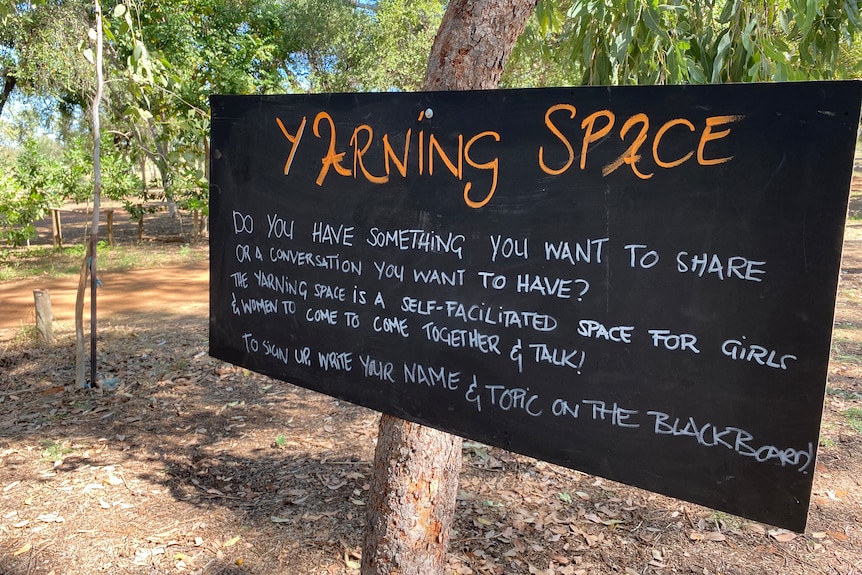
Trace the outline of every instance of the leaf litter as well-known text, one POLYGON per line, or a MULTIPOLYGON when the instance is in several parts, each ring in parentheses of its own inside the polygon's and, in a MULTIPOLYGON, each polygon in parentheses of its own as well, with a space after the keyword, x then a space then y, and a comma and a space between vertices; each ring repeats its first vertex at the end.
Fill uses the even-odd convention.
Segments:
MULTIPOLYGON (((378 416, 369 411, 213 360, 206 355, 206 317, 199 312, 170 319, 114 318, 100 330, 100 365, 119 384, 114 392, 74 391, 64 387, 72 378, 72 334, 59 330, 60 343, 51 349, 20 342, 0 349, 5 368, 0 374, 0 558, 0 573, 218 573, 251 574, 302 573, 355 574, 358 568, 378 416), (49 440, 64 450, 61 460, 46 460, 41 445, 49 440)), ((846 409, 862 406, 862 363, 846 362, 847 343, 829 370, 833 392, 827 398, 808 531, 802 534, 787 532, 473 442, 466 442, 447 573, 588 575, 610 573, 787 574, 848 573, 862 563, 862 530, 855 518, 862 517, 860 435, 842 423, 846 409)), ((862 226, 856 224, 858 236, 849 233, 836 322, 862 328, 862 303, 849 296, 862 286, 862 226)), ((853 349, 862 357, 862 338, 853 349)))

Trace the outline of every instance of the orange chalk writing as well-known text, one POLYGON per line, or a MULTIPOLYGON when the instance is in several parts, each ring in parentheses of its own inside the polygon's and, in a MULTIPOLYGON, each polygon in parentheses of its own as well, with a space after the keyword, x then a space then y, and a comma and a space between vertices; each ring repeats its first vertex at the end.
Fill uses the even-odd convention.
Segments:
POLYGON ((545 114, 545 124, 550 131, 560 140, 566 149, 569 157, 562 167, 555 169, 548 167, 544 160, 544 146, 539 146, 538 159, 541 169, 546 173, 550 175, 558 175, 564 173, 571 165, 574 160, 574 151, 572 145, 551 120, 551 114, 557 111, 566 110, 570 112, 569 119, 574 119, 576 115, 576 108, 569 104, 558 104, 548 108, 545 114))
MULTIPOLYGON (((437 135, 431 122, 432 114, 423 112, 409 120, 414 126, 389 133, 367 124, 354 125, 347 129, 327 111, 319 111, 312 122, 313 134, 320 142, 313 149, 321 150, 320 165, 316 185, 321 187, 332 174, 378 185, 390 183, 393 178, 407 179, 413 174, 440 182, 449 176, 460 183, 464 206, 479 210, 492 200, 500 183, 501 159, 497 145, 503 138, 500 132, 492 130, 478 131, 473 136, 447 128, 445 139, 437 135)), ((653 123, 646 112, 634 112, 623 121, 610 108, 591 111, 580 120, 575 104, 557 102, 546 109, 541 121, 551 137, 537 148, 538 169, 550 176, 560 176, 573 169, 588 170, 587 157, 600 155, 602 163, 601 174, 606 178, 627 165, 635 179, 648 180, 660 170, 674 169, 692 160, 704 168, 730 162, 735 156, 727 151, 732 145, 733 124, 744 119, 743 115, 717 115, 695 120, 683 117, 674 117, 661 123, 653 123)), ((293 133, 279 117, 275 118, 278 128, 291 145, 283 170, 285 177, 289 174, 306 127, 308 117, 304 115, 293 133)))
MULTIPOLYGON (((464 134, 459 134, 454 138, 455 146, 449 150, 432 130, 419 130, 415 139, 413 127, 396 136, 388 133, 376 134, 374 128, 366 123, 353 128, 345 151, 339 151, 338 124, 328 112, 320 111, 315 117, 313 128, 315 137, 329 141, 325 154, 321 159, 321 168, 315 183, 322 187, 333 169, 338 176, 362 179, 370 183, 381 185, 390 182, 392 177, 408 178, 411 165, 422 176, 438 178, 449 174, 461 183, 468 177, 468 168, 490 173, 491 181, 488 189, 478 201, 473 180, 465 181, 463 189, 463 198, 466 206, 476 209, 485 206, 492 198, 496 190, 499 178, 499 159, 493 152, 493 143, 500 142, 501 134, 491 131, 483 131, 467 139, 464 134), (352 154, 352 170, 343 164, 348 152, 352 154), (400 141, 397 137, 403 137, 403 148, 400 141), (442 164, 446 169, 438 168, 442 164)), ((279 126, 285 136, 292 142, 300 140, 301 130, 294 137, 278 119, 279 126)), ((421 122, 426 116, 421 112, 416 122, 421 122)))
POLYGON ((590 144, 600 140, 608 135, 613 127, 615 120, 615 116, 610 110, 602 110, 587 116, 580 126, 585 131, 582 146, 580 165, 581 170, 584 170, 586 166, 587 152, 590 144), (607 123, 597 131, 594 131, 595 123, 599 117, 604 117, 607 123))
POLYGON ((483 163, 478 163, 473 160, 470 155, 470 149, 477 141, 483 138, 490 137, 499 142, 501 138, 497 132, 487 131, 476 135, 467 142, 464 149, 464 154, 466 162, 473 167, 484 170, 492 169, 492 182, 490 190, 483 200, 475 202, 470 199, 469 194, 472 185, 469 181, 465 186, 464 191, 464 200, 467 205, 472 208, 480 208, 487 204, 494 195, 498 181, 499 165, 499 161, 496 157, 491 161, 483 163))
POLYGON ((618 159, 605 166, 602 173, 605 177, 615 170, 624 163, 629 165, 636 176, 642 179, 648 179, 652 177, 652 174, 643 174, 637 168, 636 164, 642 158, 638 151, 648 137, 649 120, 646 114, 640 113, 628 119, 623 126, 620 132, 620 139, 624 141, 630 129, 637 124, 641 124, 641 128, 633 143, 629 147, 618 159))
POLYGON ((387 174, 384 176, 374 176, 365 167, 362 160, 363 156, 368 150, 372 143, 373 133, 373 129, 367 125, 361 125, 355 129, 351 138, 350 143, 354 150, 354 166, 353 173, 357 174, 357 167, 368 181, 377 184, 383 184, 389 182, 388 169, 388 162, 387 165, 387 174), (360 148, 358 142, 358 133, 365 132, 367 138, 364 146, 360 148))
POLYGON ((405 136, 403 156, 399 159, 392 147, 389 141, 389 135, 385 133, 382 140, 383 142, 386 174, 390 175, 390 160, 395 163, 396 168, 403 178, 407 178, 407 167, 409 152, 409 146, 412 129, 408 129, 405 136))
POLYGON ((343 176, 348 176, 353 175, 351 171, 340 164, 347 152, 337 153, 335 149, 336 143, 336 129, 335 124, 331 116, 326 111, 321 111, 316 115, 313 127, 314 135, 320 139, 319 125, 321 120, 325 120, 329 126, 330 137, 328 151, 327 155, 321 159, 322 167, 316 182, 319 187, 323 182, 326 177, 330 167, 334 167, 337 173, 343 176))
POLYGON ((280 118, 276 117, 276 121, 283 135, 291 142, 292 146, 287 160, 284 167, 284 175, 288 175, 300 140, 302 136, 306 123, 306 117, 304 116, 296 133, 292 135, 287 130, 280 118))
POLYGON ((703 132, 698 146, 697 153, 698 163, 705 166, 722 164, 731 160, 732 156, 723 158, 707 159, 704 156, 704 149, 707 143, 711 141, 727 137, 730 133, 730 129, 713 132, 714 127, 739 121, 742 117, 738 115, 727 115, 725 116, 719 116, 711 117, 706 119, 706 126, 703 132))
MULTIPOLYGON (((709 167, 732 161, 733 155, 711 157, 707 150, 711 143, 730 137, 732 132, 732 124, 745 118, 741 115, 723 115, 706 117, 700 129, 688 118, 674 118, 663 123, 652 136, 649 115, 641 112, 630 116, 619 129, 619 140, 629 145, 616 158, 602 167, 602 174, 605 178, 627 164, 637 179, 650 179, 655 173, 641 167, 650 160, 657 168, 670 169, 680 166, 694 157, 699 165, 709 167), (662 149, 662 142, 673 138, 675 149, 683 148, 682 156, 667 158, 662 149), (690 135, 686 140, 686 131, 675 127, 687 128, 690 135)), ((581 121, 579 131, 556 113, 562 111, 568 112, 568 120, 575 120, 576 110, 575 105, 560 103, 549 107, 544 114, 544 125, 553 137, 564 148, 566 159, 559 167, 548 165, 548 153, 545 145, 538 147, 538 165, 542 172, 552 176, 558 176, 572 169, 579 140, 580 158, 579 167, 582 172, 587 169, 587 157, 600 143, 604 149, 614 145, 607 139, 614 132, 617 116, 613 111, 605 109, 592 112, 581 121)))
POLYGON ((691 133, 696 131, 695 126, 687 119, 678 118, 667 122, 658 130, 654 139, 652 148, 653 158, 657 165, 663 168, 672 168, 680 165, 685 162, 693 156, 694 152, 690 151, 678 159, 670 161, 663 161, 659 156, 659 145, 666 132, 671 128, 678 125, 685 125, 691 133))

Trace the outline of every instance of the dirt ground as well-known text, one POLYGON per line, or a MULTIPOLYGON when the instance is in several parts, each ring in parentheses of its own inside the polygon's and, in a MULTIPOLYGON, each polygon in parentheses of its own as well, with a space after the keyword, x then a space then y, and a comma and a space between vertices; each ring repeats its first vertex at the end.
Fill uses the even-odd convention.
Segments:
MULTIPOLYGON (((332 575, 357 573, 378 416, 369 411, 225 364, 207 357, 207 275, 205 263, 189 267, 134 271, 101 277, 99 359, 101 377, 118 387, 110 392, 68 390, 74 372, 72 317, 75 278, 0 283, 0 327, 16 333, 0 345, 0 575, 123 573, 135 574, 332 575), (32 288, 51 288, 59 342, 49 349, 32 339, 32 288)), ((862 222, 851 221, 847 230, 829 385, 808 527, 804 534, 791 533, 472 442, 465 442, 457 515, 449 552, 449 574, 693 574, 704 575, 804 574, 855 575, 862 572, 862 237, 862 222)))

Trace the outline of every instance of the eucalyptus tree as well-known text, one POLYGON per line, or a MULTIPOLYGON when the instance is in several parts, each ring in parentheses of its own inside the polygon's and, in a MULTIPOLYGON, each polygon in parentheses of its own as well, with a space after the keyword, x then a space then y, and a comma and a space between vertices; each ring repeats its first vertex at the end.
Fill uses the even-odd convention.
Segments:
POLYGON ((358 76, 352 82, 366 91, 419 90, 428 64, 428 56, 448 2, 444 0, 378 0, 367 23, 366 44, 361 67, 354 73, 358 76))
POLYGON ((862 73, 862 60, 852 57, 854 44, 862 28, 862 2, 858 0, 778 0, 774 2, 748 2, 741 0, 542 0, 518 44, 504 82, 509 85, 616 84, 660 84, 814 80, 857 77, 862 73))
POLYGON ((20 90, 25 94, 41 96, 51 96, 74 105, 82 104, 81 94, 86 92, 93 84, 92 74, 87 62, 80 58, 79 47, 86 38, 87 23, 90 18, 92 3, 85 0, 35 0, 28 2, 15 2, 11 0, 1 0, 0 5, 0 79, 2 86, 0 97, 0 114, 12 93, 20 90))

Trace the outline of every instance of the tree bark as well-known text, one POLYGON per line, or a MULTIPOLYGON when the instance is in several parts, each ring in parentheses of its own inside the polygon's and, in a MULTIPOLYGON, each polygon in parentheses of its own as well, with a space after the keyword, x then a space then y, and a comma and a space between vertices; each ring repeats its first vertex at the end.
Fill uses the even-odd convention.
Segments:
POLYGON ((0 114, 1 114, 9 98, 17 83, 16 77, 9 73, 5 73, 3 79, 3 87, 2 94, 0 94, 0 114))
MULTIPOLYGON (((451 523, 455 510, 461 459, 461 438, 384 414, 380 420, 361 569, 362 575, 438 575, 444 572, 451 523)), ((452 0, 449 4, 432 48, 423 84, 423 90, 463 90, 492 89, 498 85, 504 65, 538 0, 452 0)))
POLYGON ((87 252, 84 256, 79 274, 79 280, 76 293, 75 322, 76 345, 75 350, 76 365, 75 384, 75 389, 82 389, 87 388, 85 355, 86 351, 84 336, 84 302, 89 265, 90 253, 88 244, 87 252))
POLYGON ((456 436, 383 414, 379 427, 361 568, 362 575, 398 574, 403 575, 429 575, 442 574, 445 566, 450 527, 455 508, 461 462, 461 440, 456 436))
POLYGON ((97 380, 97 254, 101 193, 100 146, 100 119, 99 114, 104 85, 102 65, 102 14, 99 0, 94 0, 95 13, 96 47, 95 53, 96 75, 96 90, 91 105, 91 117, 94 142, 93 153, 94 180, 93 209, 89 242, 88 255, 81 270, 76 302, 76 387, 85 387, 83 360, 83 309, 84 287, 88 271, 90 277, 90 386, 95 387, 97 380))
POLYGON ((527 19, 536 7, 537 0, 453 0, 449 4, 431 50, 423 86, 424 90, 475 90, 496 88, 502 74, 504 65, 511 53, 517 39, 525 28, 527 19))

